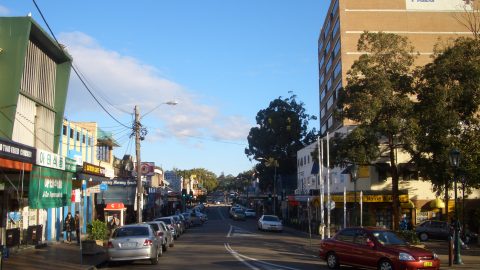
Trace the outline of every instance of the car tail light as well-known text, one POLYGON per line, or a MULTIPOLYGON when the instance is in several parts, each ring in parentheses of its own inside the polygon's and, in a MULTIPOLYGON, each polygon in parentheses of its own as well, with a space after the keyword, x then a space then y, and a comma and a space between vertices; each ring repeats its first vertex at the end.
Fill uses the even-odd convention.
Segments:
POLYGON ((160 236, 164 236, 164 232, 158 232, 159 237, 160 236))
POLYGON ((152 246, 153 245, 153 241, 148 239, 145 239, 143 246, 152 246))
POLYGON ((109 248, 113 248, 113 243, 110 241, 108 241, 107 247, 109 248))

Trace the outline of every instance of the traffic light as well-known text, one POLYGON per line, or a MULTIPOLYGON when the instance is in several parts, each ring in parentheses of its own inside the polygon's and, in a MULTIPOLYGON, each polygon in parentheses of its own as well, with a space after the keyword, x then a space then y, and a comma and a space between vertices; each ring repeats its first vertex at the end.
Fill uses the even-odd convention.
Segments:
POLYGON ((182 189, 182 199, 186 199, 187 195, 187 190, 186 189, 182 189))
POLYGON ((268 196, 268 200, 271 201, 272 199, 272 194, 269 194, 268 196))

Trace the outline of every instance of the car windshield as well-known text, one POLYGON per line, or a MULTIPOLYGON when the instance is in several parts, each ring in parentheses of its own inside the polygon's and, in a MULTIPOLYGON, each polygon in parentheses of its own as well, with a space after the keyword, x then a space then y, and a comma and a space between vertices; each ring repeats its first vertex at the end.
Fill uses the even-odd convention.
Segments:
POLYGON ((149 231, 147 227, 123 227, 116 229, 112 236, 112 238, 123 237, 142 236, 147 236, 149 235, 149 231))
POLYGON ((263 219, 265 221, 277 221, 278 223, 279 219, 279 218, 275 216, 264 216, 263 219))
POLYGON ((389 231, 373 231, 372 233, 374 236, 381 244, 386 245, 406 245, 405 241, 401 239, 398 235, 393 232, 389 231))
POLYGON ((167 224, 171 224, 171 219, 162 219, 160 220, 167 224))

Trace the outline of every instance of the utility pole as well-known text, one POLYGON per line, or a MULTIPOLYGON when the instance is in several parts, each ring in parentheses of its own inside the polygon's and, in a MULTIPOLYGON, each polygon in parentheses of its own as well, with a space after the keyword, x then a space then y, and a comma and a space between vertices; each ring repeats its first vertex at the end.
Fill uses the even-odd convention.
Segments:
POLYGON ((135 126, 134 124, 135 132, 135 141, 136 149, 137 171, 137 222, 140 223, 142 222, 142 208, 141 210, 143 195, 143 190, 141 177, 142 177, 141 165, 140 150, 140 129, 141 129, 139 113, 139 109, 136 105, 135 108, 135 126))

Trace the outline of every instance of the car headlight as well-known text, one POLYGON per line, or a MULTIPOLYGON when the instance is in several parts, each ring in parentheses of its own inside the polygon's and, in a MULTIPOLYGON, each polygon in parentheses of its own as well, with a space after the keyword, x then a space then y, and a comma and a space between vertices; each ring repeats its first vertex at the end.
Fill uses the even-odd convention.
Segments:
POLYGON ((400 254, 399 252, 399 260, 402 261, 413 261, 415 260, 414 257, 407 253, 405 253, 401 252, 400 254))

